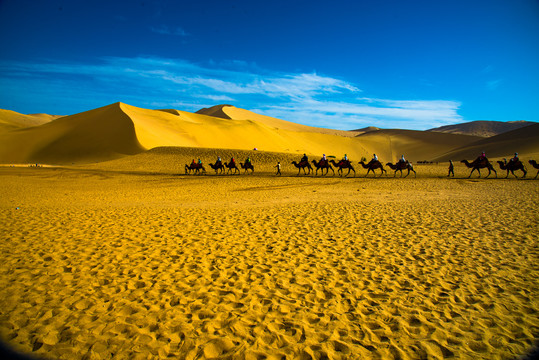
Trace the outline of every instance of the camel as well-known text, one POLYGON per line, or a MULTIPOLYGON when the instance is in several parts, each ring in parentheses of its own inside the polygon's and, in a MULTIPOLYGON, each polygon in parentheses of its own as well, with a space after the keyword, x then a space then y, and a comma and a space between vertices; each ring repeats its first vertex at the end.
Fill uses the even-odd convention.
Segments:
POLYGON ((251 171, 251 175, 254 171, 254 167, 251 162, 247 163, 247 161, 245 164, 240 162, 240 165, 243 170, 244 168, 244 173, 245 173, 250 169, 251 171))
POLYGON ((354 178, 355 176, 355 170, 352 165, 350 160, 342 160, 337 163, 332 159, 330 161, 334 166, 338 168, 338 172, 341 177, 342 175, 343 169, 348 169, 348 173, 344 176, 348 176, 350 174, 350 170, 354 172, 354 178))
POLYGON ((326 176, 331 168, 334 177, 334 170, 327 160, 325 161, 321 160, 318 162, 317 162, 314 160, 312 160, 313 165, 317 168, 316 169, 315 175, 317 175, 318 170, 321 170, 321 174, 324 175, 323 170, 326 169, 326 176))
POLYGON ((215 169, 216 174, 220 171, 222 174, 224 171, 224 167, 222 163, 220 162, 219 162, 214 165, 213 163, 209 163, 209 165, 214 171, 215 169))
POLYGON ((192 163, 188 165, 185 165, 185 172, 186 174, 191 173, 191 170, 194 170, 195 174, 201 174, 200 170, 202 170, 202 173, 206 173, 206 171, 202 164, 198 164, 192 163))
POLYGON ((491 176, 490 175, 493 170, 497 179, 497 173, 490 162, 485 158, 486 159, 482 160, 477 159, 471 163, 468 162, 468 160, 461 160, 461 163, 464 163, 468 168, 472 168, 472 170, 468 178, 470 178, 473 172, 477 169, 480 178, 480 169, 482 168, 486 168, 489 170, 489 174, 485 177, 491 176))
POLYGON ((407 162, 399 162, 394 165, 393 163, 389 162, 385 165, 390 167, 391 169, 395 171, 394 173, 394 177, 396 177, 396 172, 399 171, 401 172, 401 178, 402 176, 402 170, 407 169, 408 171, 406 177, 410 174, 410 171, 414 172, 414 176, 416 177, 417 175, 414 169, 413 170, 413 166, 410 162, 406 161, 407 162))
POLYGON ((227 175, 233 168, 234 170, 234 175, 236 172, 240 173, 240 171, 236 164, 231 162, 232 163, 228 163, 224 162, 226 163, 224 164, 227 169, 227 175))
POLYGON ((366 176, 366 178, 371 170, 376 177, 375 172, 374 170, 380 168, 381 170, 381 177, 385 172, 386 174, 386 171, 383 166, 381 162, 377 160, 374 161, 372 161, 367 164, 364 163, 364 161, 359 162, 360 166, 361 164, 363 168, 368 169, 366 176))
POLYGON ((298 173, 297 175, 299 176, 301 170, 303 169, 304 173, 305 174, 310 174, 313 169, 310 164, 306 161, 300 162, 299 165, 296 161, 292 161, 291 165, 292 164, 296 167, 298 168, 298 173), (306 173, 305 168, 308 168, 309 172, 307 173, 306 173))
POLYGON ((506 170, 507 172, 506 179, 508 176, 510 171, 515 177, 517 177, 514 173, 514 171, 518 170, 522 170, 524 174, 523 173, 522 179, 526 176, 527 172, 526 168, 520 160, 514 161, 510 160, 508 163, 504 157, 504 161, 497 161, 497 162, 502 170, 506 170))
POLYGON ((537 160, 529 160, 529 164, 531 164, 533 168, 538 169, 538 171, 535 177, 533 178, 536 179, 538 177, 539 173, 539 164, 535 161, 537 160))

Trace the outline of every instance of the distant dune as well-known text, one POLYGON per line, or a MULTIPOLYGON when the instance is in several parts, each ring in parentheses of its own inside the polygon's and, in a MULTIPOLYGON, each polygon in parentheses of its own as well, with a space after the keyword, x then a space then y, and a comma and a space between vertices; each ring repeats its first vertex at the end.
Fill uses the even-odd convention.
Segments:
POLYGON ((473 121, 460 124, 444 126, 427 130, 431 132, 442 132, 446 133, 470 135, 484 137, 489 137, 501 134, 510 131, 535 124, 535 122, 523 121, 512 121, 508 122, 492 121, 473 121))
POLYGON ((391 129, 387 130, 379 130, 367 132, 356 137, 363 145, 376 151, 378 157, 387 161, 394 161, 404 154, 407 159, 415 161, 430 160, 455 148, 470 144, 480 139, 479 137, 472 136, 408 130, 402 130, 391 129))
POLYGON ((539 123, 534 123, 536 124, 503 133, 489 138, 482 139, 473 143, 453 150, 436 158, 435 161, 460 160, 464 159, 473 160, 484 150, 489 158, 495 158, 510 157, 516 152, 525 157, 532 158, 539 158, 539 123))
POLYGON ((310 127, 262 115, 229 105, 219 105, 193 113, 174 109, 150 110, 119 103, 73 115, 58 118, 50 115, 24 115, 6 110, 0 111, 0 163, 43 163, 64 164, 102 162, 140 153, 154 148, 171 147, 215 149, 214 155, 226 150, 251 151, 255 149, 265 152, 292 154, 297 157, 305 152, 313 159, 319 159, 323 154, 340 159, 345 154, 355 162, 364 157, 369 159, 375 152, 382 161, 394 161, 402 154, 411 161, 455 159, 456 154, 464 154, 470 158, 480 149, 488 150, 493 156, 506 156, 516 150, 523 154, 538 154, 538 137, 534 125, 487 139, 474 136, 431 131, 391 130, 382 130, 372 127, 354 131, 344 131, 310 127))
POLYGON ((0 109, 0 133, 11 130, 37 126, 41 125, 61 117, 57 115, 39 114, 34 114, 26 115, 18 113, 13 111, 0 109))

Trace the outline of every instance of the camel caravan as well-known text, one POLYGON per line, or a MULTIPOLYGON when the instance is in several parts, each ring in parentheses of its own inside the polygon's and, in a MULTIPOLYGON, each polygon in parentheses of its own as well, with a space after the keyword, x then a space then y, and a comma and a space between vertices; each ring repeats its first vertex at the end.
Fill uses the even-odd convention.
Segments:
MULTIPOLYGON (((320 160, 315 160, 309 161, 308 157, 305 153, 299 161, 292 161, 291 165, 298 169, 296 176, 305 175, 319 176, 327 176, 331 170, 331 176, 335 176, 336 172, 340 176, 348 177, 352 172, 352 177, 356 177, 356 171, 351 160, 346 155, 339 161, 328 159, 325 153, 320 160)), ((209 163, 210 168, 214 170, 216 175, 234 175, 247 174, 253 174, 255 170, 250 157, 248 158, 238 166, 233 156, 229 162, 223 162, 219 156, 215 163, 209 163)), ((481 177, 481 169, 488 169, 487 179, 493 172, 497 179, 497 171, 489 160, 483 151, 474 161, 460 160, 464 165, 471 170, 468 179, 477 171, 479 177, 481 177)), ((407 178, 412 172, 416 178, 417 176, 413 164, 402 156, 396 163, 388 162, 384 165, 393 171, 394 178, 399 173, 401 177, 407 178)), ((497 161, 501 170, 507 170, 506 179, 511 174, 517 178, 515 171, 523 171, 522 179, 527 175, 527 170, 523 162, 519 160, 517 152, 508 162, 504 157, 503 161, 497 161)), ((362 168, 367 170, 366 177, 372 172, 373 177, 388 175, 388 171, 383 164, 378 158, 376 154, 373 154, 373 158, 368 162, 363 159, 358 163, 362 168)), ((191 163, 185 165, 185 174, 201 175, 206 174, 206 170, 203 165, 201 160, 196 161, 193 159, 191 163)), ((534 180, 539 176, 539 164, 534 160, 529 160, 529 164, 538 170, 534 180)), ((454 177, 454 164, 450 159, 448 177, 454 177)), ((276 175, 281 175, 281 166, 280 162, 275 167, 277 171, 276 175)))

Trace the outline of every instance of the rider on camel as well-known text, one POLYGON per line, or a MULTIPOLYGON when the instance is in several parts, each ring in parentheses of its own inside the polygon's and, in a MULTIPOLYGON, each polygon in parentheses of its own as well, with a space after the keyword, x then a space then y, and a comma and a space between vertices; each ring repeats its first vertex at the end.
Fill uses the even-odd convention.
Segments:
POLYGON ((487 159, 486 156, 485 152, 483 151, 478 157, 476 160, 476 162, 481 162, 487 159))
POLYGON ((202 162, 200 158, 199 157, 197 163, 199 166, 202 165, 202 162))
POLYGON ((250 157, 248 157, 245 162, 245 166, 251 165, 251 161, 250 157))
POLYGON ((220 165, 222 162, 220 156, 218 156, 217 160, 215 165, 220 165))
POLYGON ((235 160, 233 156, 230 161, 230 165, 234 165, 235 167, 235 160))
POLYGON ((513 158, 510 159, 510 162, 512 162, 516 164, 519 160, 518 153, 515 153, 513 158))
POLYGON ((378 158, 376 154, 373 154, 373 157, 369 163, 369 165, 374 163, 378 161, 378 158))
POLYGON ((327 164, 327 159, 326 154, 323 154, 323 155, 319 163, 320 166, 327 164))
POLYGON ((403 154, 402 156, 401 154, 401 157, 398 162, 399 164, 403 164, 407 162, 406 161, 403 154))
POLYGON ((300 163, 304 163, 302 162, 308 163, 308 158, 306 154, 304 153, 303 157, 301 158, 300 163))

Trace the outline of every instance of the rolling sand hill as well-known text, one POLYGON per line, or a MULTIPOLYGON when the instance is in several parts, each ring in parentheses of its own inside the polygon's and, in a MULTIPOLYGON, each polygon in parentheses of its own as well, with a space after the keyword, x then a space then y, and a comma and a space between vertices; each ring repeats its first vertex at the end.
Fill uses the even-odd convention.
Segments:
POLYGON ((336 135, 350 137, 357 135, 356 131, 347 131, 313 127, 299 124, 255 113, 251 111, 235 107, 231 105, 217 105, 210 108, 205 108, 198 111, 196 113, 208 115, 225 119, 242 120, 250 120, 267 125, 272 128, 300 132, 313 132, 331 135, 336 135))
POLYGON ((484 137, 489 137, 501 134, 510 131, 535 124, 535 122, 523 121, 511 121, 507 122, 493 121, 474 121, 453 125, 444 126, 428 130, 426 131, 435 132, 442 132, 446 133, 470 135, 484 137))
POLYGON ((56 163, 87 162, 101 161, 137 153, 145 150, 137 140, 132 121, 125 113, 121 112, 119 103, 74 115, 63 117, 39 126, 31 127, 10 131, 0 134, 0 161, 15 163, 37 162, 56 163))
POLYGON ((473 160, 484 150, 489 158, 494 158, 511 157, 516 151, 522 156, 533 158, 539 158, 539 123, 536 124, 521 128, 488 138, 480 140, 471 144, 458 148, 440 156, 435 159, 437 161, 446 161, 450 159, 456 160, 460 160, 464 159, 473 160))
MULTIPOLYGON (((101 162, 139 153, 158 147, 177 147, 215 149, 214 155, 225 149, 251 151, 255 148, 265 152, 297 154, 307 153, 312 159, 319 158, 323 153, 340 159, 345 153, 354 161, 365 157, 369 159, 375 152, 382 161, 394 161, 402 154, 411 161, 442 159, 456 149, 464 150, 473 144, 480 148, 494 149, 503 156, 514 151, 513 140, 529 134, 527 130, 487 139, 485 144, 479 137, 446 133, 403 130, 377 130, 364 133, 315 128, 261 115, 228 105, 219 105, 194 113, 172 109, 154 110, 140 108, 121 103, 116 103, 104 107, 50 121, 53 117, 42 115, 23 115, 4 111, 3 129, 0 133, 0 163, 38 163, 61 164, 101 162)), ((531 139, 526 147, 520 146, 518 152, 536 154, 537 141, 531 139)), ((477 153, 472 148, 469 153, 477 153)), ((203 160, 209 162, 212 158, 203 160)))
POLYGON ((379 130, 365 133, 356 137, 364 146, 375 150, 380 159, 385 159, 388 161, 394 161, 404 154, 407 159, 415 161, 428 160, 433 159, 451 149, 469 144, 476 141, 481 138, 472 136, 419 131, 407 130, 379 130))
POLYGON ((34 114, 26 115, 18 113, 13 111, 0 109, 0 133, 5 132, 11 130, 37 126, 44 124, 61 117, 62 116, 43 114, 34 114))

